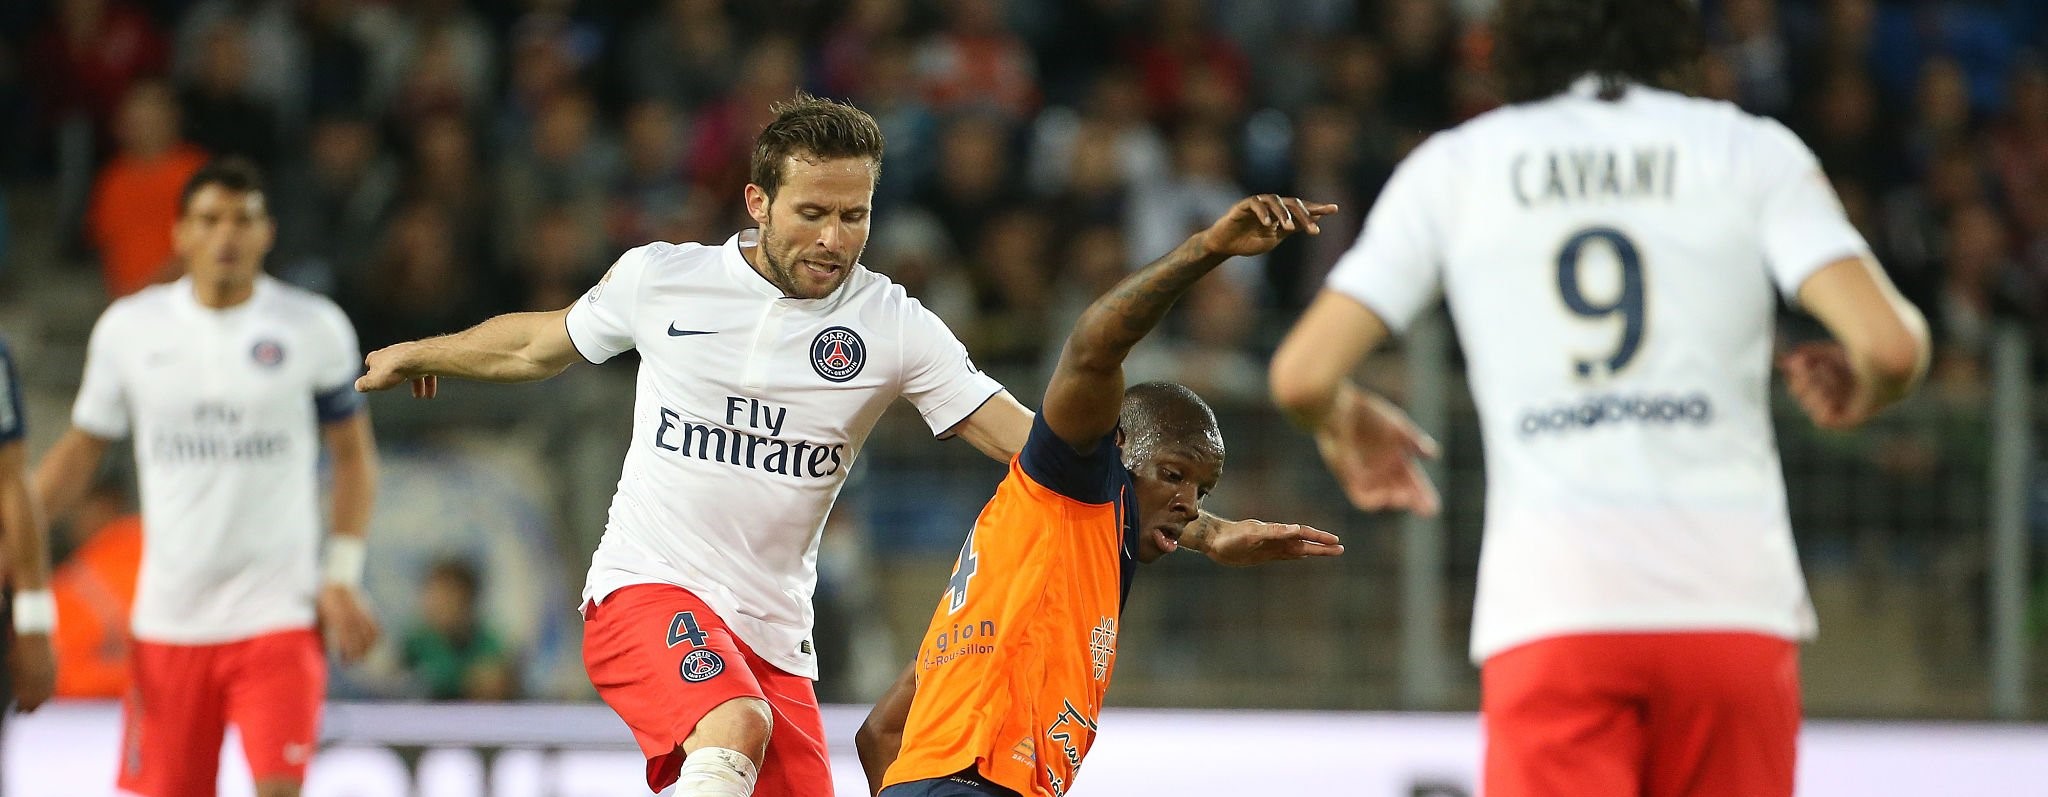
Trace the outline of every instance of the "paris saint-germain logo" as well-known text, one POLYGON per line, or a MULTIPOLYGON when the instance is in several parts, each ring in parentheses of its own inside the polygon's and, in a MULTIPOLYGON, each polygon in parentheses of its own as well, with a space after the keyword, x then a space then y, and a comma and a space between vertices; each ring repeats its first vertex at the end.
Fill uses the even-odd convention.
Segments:
POLYGON ((692 651, 683 658, 679 667, 680 676, 687 682, 700 683, 721 674, 725 666, 720 656, 712 650, 700 648, 692 651))
POLYGON ((251 349, 252 360, 258 365, 267 368, 274 368, 282 364, 285 354, 283 347, 277 341, 270 339, 263 339, 256 342, 251 349))
POLYGON ((851 329, 841 326, 836 326, 823 330, 813 341, 810 348, 811 362, 816 372, 828 381, 842 383, 850 380, 859 374, 865 364, 866 356, 864 340, 851 329))

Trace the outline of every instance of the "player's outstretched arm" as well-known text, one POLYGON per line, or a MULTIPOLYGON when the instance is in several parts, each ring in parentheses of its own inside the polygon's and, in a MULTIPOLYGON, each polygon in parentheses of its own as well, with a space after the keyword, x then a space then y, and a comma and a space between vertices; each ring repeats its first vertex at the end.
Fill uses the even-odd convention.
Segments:
POLYGON ((916 694, 915 662, 913 662, 877 703, 856 733, 856 749, 872 795, 880 793, 885 773, 900 753, 903 732, 916 694))
POLYGON ((392 345, 370 353, 365 360, 367 372, 357 380, 356 388, 364 392, 388 389, 408 380, 413 383, 413 396, 431 399, 437 392, 437 377, 446 376, 485 382, 506 383, 538 381, 558 374, 581 358, 569 336, 566 321, 569 308, 554 311, 503 314, 459 333, 392 345))
POLYGON ((1282 342, 1269 369, 1270 388, 1276 402, 1294 424, 1314 434, 1320 453, 1353 504, 1364 511, 1402 509, 1430 517, 1439 509, 1439 496, 1417 460, 1438 456, 1438 445, 1388 400, 1350 384, 1349 374, 1388 333, 1383 321, 1371 309, 1343 294, 1324 290, 1282 342))
POLYGON ((1931 349, 1927 325, 1920 311, 1903 298, 1875 262, 1861 256, 1841 259, 1822 268, 1802 283, 1798 295, 1801 305, 1825 325, 1835 341, 1802 344, 1781 357, 1779 363, 1794 397, 1817 425, 1831 429, 1853 428, 1913 392, 1927 372, 1931 349))
POLYGON ((1171 252, 1123 280, 1085 309, 1068 339, 1049 383, 1043 410, 1048 427, 1062 439, 1077 447, 1091 446, 1115 428, 1124 395, 1123 363, 1130 350, 1157 325, 1174 303, 1194 283, 1230 257, 1265 253, 1296 231, 1319 234, 1318 219, 1336 211, 1337 206, 1268 194, 1241 199, 1209 228, 1190 237, 1171 252))

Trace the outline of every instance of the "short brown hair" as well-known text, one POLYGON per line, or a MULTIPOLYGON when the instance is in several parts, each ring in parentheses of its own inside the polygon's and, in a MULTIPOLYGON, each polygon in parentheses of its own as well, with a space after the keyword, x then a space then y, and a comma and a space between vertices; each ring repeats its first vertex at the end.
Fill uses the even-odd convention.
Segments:
POLYGON ((777 116, 757 137, 750 164, 750 179, 772 199, 782 182, 785 161, 791 156, 804 155, 828 159, 855 157, 869 159, 872 173, 878 178, 884 147, 883 134, 874 119, 867 113, 850 105, 800 92, 795 97, 770 106, 777 116))
POLYGON ((247 159, 237 156, 225 156, 212 159, 190 177, 182 189, 179 208, 181 216, 190 211, 191 199, 201 190, 212 185, 217 185, 233 193, 265 193, 264 180, 260 169, 247 159))

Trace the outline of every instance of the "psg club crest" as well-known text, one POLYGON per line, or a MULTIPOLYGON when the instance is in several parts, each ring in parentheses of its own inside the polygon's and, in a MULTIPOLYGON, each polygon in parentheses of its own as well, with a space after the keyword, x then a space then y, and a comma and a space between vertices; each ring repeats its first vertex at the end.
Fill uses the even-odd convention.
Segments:
POLYGON ((282 364, 285 353, 283 347, 277 341, 270 339, 263 339, 256 342, 251 349, 252 360, 258 365, 267 368, 274 368, 282 364))
POLYGON ((714 650, 700 648, 692 651, 685 656, 680 663, 679 670, 682 679, 690 683, 700 683, 720 674, 724 668, 723 660, 714 650))
POLYGON ((865 365, 866 356, 864 340, 851 329, 841 326, 836 326, 823 330, 813 341, 810 348, 811 364, 820 376, 831 382, 843 383, 857 376, 865 365))

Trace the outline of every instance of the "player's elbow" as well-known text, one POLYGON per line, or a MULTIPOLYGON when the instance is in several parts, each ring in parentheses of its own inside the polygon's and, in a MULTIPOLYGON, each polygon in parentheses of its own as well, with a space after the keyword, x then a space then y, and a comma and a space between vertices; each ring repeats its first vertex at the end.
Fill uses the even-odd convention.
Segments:
POLYGON ((1329 402, 1336 389, 1336 381, 1314 376, 1296 362, 1286 358, 1276 357, 1268 373, 1268 388, 1272 399, 1281 410, 1292 417, 1301 417, 1314 414, 1316 410, 1329 402))
POLYGON ((1863 364, 1863 370, 1882 386, 1897 391, 1908 389, 1917 384, 1926 372, 1931 356, 1931 342, 1925 321, 1918 311, 1907 304, 1896 323, 1869 337, 1856 353, 1863 364))

